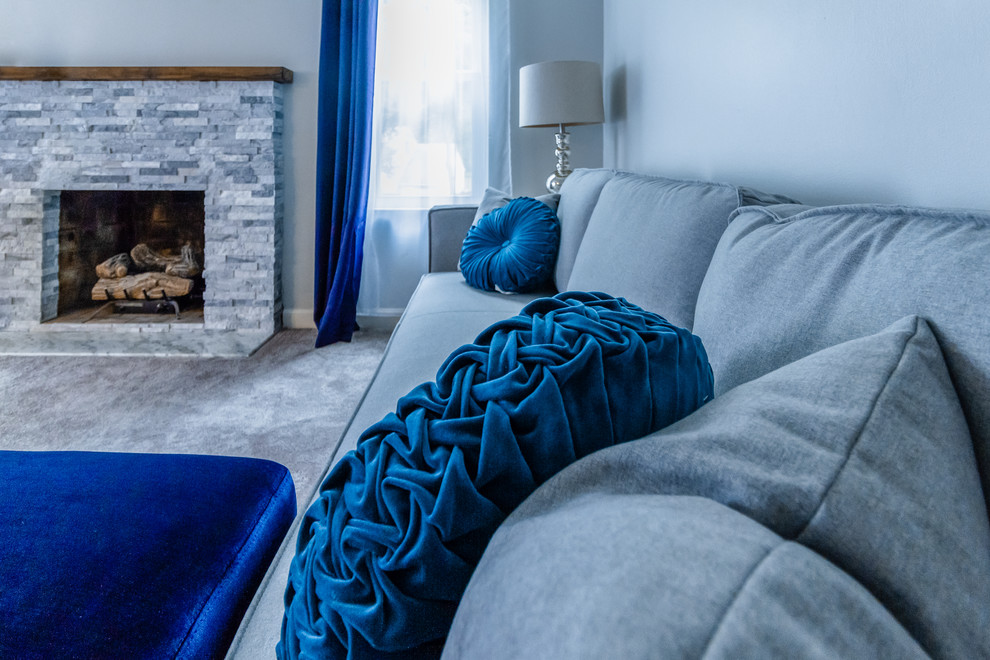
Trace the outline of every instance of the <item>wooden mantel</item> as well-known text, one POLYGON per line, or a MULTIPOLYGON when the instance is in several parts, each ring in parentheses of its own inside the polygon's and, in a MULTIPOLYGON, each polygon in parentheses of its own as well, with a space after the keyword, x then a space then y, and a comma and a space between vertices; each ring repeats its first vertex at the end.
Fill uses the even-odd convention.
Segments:
POLYGON ((273 81, 279 83, 292 83, 293 72, 283 67, 87 67, 34 67, 0 66, 0 80, 41 81, 131 81, 152 80, 175 81, 273 81))

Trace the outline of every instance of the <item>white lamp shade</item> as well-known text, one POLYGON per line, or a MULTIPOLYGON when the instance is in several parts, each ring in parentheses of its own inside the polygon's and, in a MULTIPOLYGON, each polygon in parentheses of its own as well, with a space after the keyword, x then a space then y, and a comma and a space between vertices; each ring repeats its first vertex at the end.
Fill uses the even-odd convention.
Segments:
POLYGON ((528 65, 521 68, 519 73, 520 103, 520 127, 533 127, 603 123, 604 117, 601 68, 597 62, 577 61, 547 61, 528 65))

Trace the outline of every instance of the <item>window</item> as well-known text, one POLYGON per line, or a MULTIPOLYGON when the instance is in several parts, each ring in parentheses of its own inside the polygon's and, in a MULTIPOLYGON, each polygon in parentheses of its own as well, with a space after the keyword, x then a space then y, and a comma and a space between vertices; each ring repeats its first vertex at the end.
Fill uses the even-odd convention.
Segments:
POLYGON ((427 265, 427 210, 435 204, 478 203, 488 182, 488 0, 379 0, 370 194, 359 312, 366 315, 393 315, 401 312, 427 265))
POLYGON ((478 201, 487 183, 487 0, 380 0, 379 9, 378 43, 375 86, 375 162, 372 189, 376 208, 427 208, 433 204, 478 201))

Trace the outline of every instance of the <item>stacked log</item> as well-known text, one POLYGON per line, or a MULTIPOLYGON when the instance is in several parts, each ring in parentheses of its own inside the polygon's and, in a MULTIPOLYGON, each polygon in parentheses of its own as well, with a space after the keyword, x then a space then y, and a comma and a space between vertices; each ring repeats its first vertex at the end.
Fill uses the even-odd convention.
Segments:
POLYGON ((145 272, 120 278, 101 278, 94 286, 92 292, 92 300, 156 299, 179 297, 187 295, 192 292, 193 280, 157 272, 145 272))
POLYGON ((191 246, 187 243, 181 248, 179 261, 168 264, 165 269, 166 274, 188 278, 194 277, 203 271, 196 260, 191 246))
POLYGON ((96 266, 96 273, 98 277, 111 279, 125 277, 133 263, 129 255, 125 253, 121 253, 113 256, 96 266))
POLYGON ((187 243, 181 248, 179 256, 167 256, 151 249, 146 244, 142 243, 137 245, 131 250, 130 257, 138 267, 148 271, 157 271, 180 277, 193 277, 201 272, 199 265, 196 261, 191 245, 187 243))
POLYGON ((129 254, 123 253, 111 257, 96 267, 96 273, 99 279, 92 289, 91 296, 93 300, 130 299, 160 299, 164 297, 179 297, 187 295, 192 291, 194 282, 192 278, 201 273, 202 269, 196 259, 191 245, 187 243, 182 247, 178 256, 166 255, 156 251, 142 243, 135 246, 129 254), (145 271, 134 274, 128 274, 132 268, 145 271))

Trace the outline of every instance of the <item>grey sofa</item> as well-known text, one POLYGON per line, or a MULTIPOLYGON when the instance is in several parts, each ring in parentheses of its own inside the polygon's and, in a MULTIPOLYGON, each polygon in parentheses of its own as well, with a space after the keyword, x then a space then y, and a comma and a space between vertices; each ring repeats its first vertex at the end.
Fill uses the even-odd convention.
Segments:
MULTIPOLYGON (((445 647, 444 658, 893 657, 990 658, 990 522, 986 509, 990 470, 990 213, 868 205, 808 208, 737 186, 681 181, 606 170, 577 170, 564 184, 559 202, 561 245, 554 281, 557 290, 596 290, 618 295, 693 331, 704 341, 715 375, 717 397, 694 414, 656 434, 588 456, 552 478, 511 515, 494 536, 463 597, 445 647)), ((353 448, 361 431, 393 409, 398 398, 423 381, 432 380, 446 355, 492 323, 514 314, 539 294, 507 295, 472 290, 455 270, 461 241, 474 217, 474 207, 441 207, 430 212, 431 262, 390 341, 380 367, 328 464, 353 448)), ((272 657, 281 621, 282 595, 296 539, 292 530, 229 651, 236 658, 272 657)))

